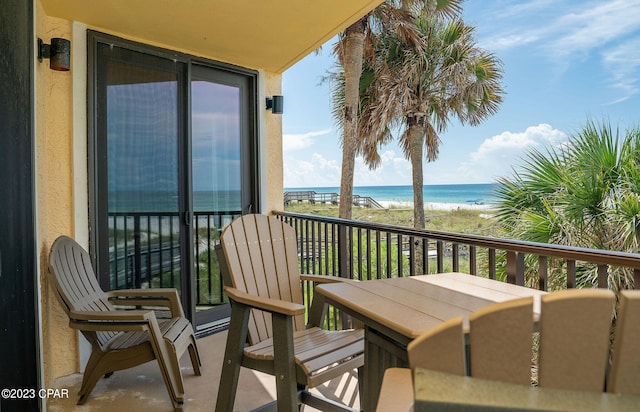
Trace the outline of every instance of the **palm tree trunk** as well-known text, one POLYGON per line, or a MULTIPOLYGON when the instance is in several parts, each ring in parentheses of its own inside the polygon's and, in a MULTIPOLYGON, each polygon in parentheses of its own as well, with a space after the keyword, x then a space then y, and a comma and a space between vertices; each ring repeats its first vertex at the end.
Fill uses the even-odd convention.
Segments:
POLYGON ((346 30, 344 58, 342 62, 345 80, 345 93, 344 108, 342 169, 340 191, 339 218, 352 219, 352 201, 356 146, 358 108, 359 104, 359 85, 363 61, 364 35, 367 16, 350 25, 346 30))
POLYGON ((412 167, 412 179, 414 198, 414 228, 421 229, 425 229, 425 217, 423 191, 423 166, 424 138, 425 132, 424 127, 418 124, 409 125, 409 130, 408 134, 410 141, 410 160, 412 167))
MULTIPOLYGON (((418 123, 409 126, 408 137, 410 140, 410 159, 412 167, 412 178, 414 198, 414 228, 419 229, 424 229, 426 224, 425 219, 423 191, 423 153, 425 128, 418 123)), ((422 241, 415 240, 414 243, 414 251, 412 264, 416 274, 424 274, 424 251, 422 241)))

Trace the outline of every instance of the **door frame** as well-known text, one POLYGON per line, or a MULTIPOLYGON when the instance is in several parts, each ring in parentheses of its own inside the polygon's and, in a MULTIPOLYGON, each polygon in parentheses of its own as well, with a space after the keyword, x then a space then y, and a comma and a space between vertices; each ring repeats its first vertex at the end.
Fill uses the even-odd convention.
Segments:
MULTIPOLYGON (((7 29, 0 30, 0 43, 8 49, 0 62, 0 82, 4 85, 0 89, 0 201, 3 211, 0 221, 3 235, 0 239, 0 352, 1 388, 20 388, 38 390, 42 385, 43 378, 40 335, 41 330, 38 263, 42 259, 36 237, 36 217, 35 113, 35 48, 33 2, 21 0, 3 1, 0 11, 0 26, 7 29)), ((23 410, 39 410, 44 402, 35 396, 30 399, 12 399, 0 398, 0 410, 7 412, 23 410)))
MULTIPOLYGON (((105 284, 104 279, 108 277, 108 260, 105 268, 104 257, 100 263, 98 250, 104 250, 105 239, 101 238, 98 228, 100 217, 100 191, 105 189, 107 185, 106 179, 98 174, 98 164, 101 151, 98 142, 99 125, 97 119, 99 110, 96 93, 98 85, 97 72, 97 43, 109 44, 136 52, 185 64, 183 78, 179 80, 178 90, 179 96, 179 157, 178 161, 180 186, 180 198, 181 222, 186 222, 193 214, 191 163, 191 81, 192 67, 196 66, 243 76, 248 79, 248 86, 246 107, 242 108, 247 120, 241 124, 247 129, 242 131, 244 147, 247 165, 242 170, 247 172, 248 176, 243 176, 243 196, 250 197, 242 200, 243 213, 260 210, 260 180, 258 106, 258 72, 253 70, 140 43, 95 31, 87 30, 88 46, 88 86, 87 90, 88 154, 89 197, 90 251, 98 278, 104 290, 109 290, 109 284, 105 284), (247 209, 250 203, 253 210, 247 209)), ((194 259, 191 239, 193 239, 193 224, 184 226, 181 236, 182 273, 188 273, 188 276, 182 276, 182 302, 186 317, 195 322, 195 280, 193 275, 194 259)), ((217 311, 215 318, 228 317, 229 313, 228 306, 217 311)))

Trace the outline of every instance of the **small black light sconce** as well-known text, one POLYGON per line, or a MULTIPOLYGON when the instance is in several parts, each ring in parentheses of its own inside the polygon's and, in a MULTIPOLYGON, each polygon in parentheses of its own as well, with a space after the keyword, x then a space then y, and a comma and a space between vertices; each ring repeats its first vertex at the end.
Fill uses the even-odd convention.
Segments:
POLYGON ((275 95, 272 97, 267 97, 266 100, 266 109, 272 111, 272 113, 277 114, 282 114, 283 112, 283 96, 279 95, 275 95))
POLYGON ((51 44, 44 44, 42 39, 38 38, 38 59, 41 63, 44 58, 50 59, 50 69, 60 71, 70 71, 70 41, 62 38, 51 38, 51 44))

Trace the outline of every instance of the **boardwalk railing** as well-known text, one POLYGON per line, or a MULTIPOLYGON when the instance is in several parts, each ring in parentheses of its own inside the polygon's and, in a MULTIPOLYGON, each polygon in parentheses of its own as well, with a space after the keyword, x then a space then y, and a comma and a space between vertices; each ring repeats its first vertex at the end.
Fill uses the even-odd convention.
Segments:
POLYGON ((303 273, 313 273, 338 276, 361 280, 453 271, 459 271, 545 290, 576 287, 578 280, 592 273, 592 285, 599 287, 614 286, 620 273, 626 274, 632 285, 640 285, 640 254, 565 246, 496 238, 492 237, 435 231, 294 213, 274 211, 274 215, 293 226, 297 233, 301 269, 303 273))
POLYGON ((353 205, 372 208, 383 208, 383 206, 377 202, 377 201, 372 198, 367 196, 365 197, 358 195, 353 195, 352 197, 352 201, 353 205))
MULTIPOLYGON (((338 205, 341 197, 338 193, 321 193, 311 190, 306 191, 292 191, 284 193, 284 204, 287 205, 293 201, 302 202, 306 201, 313 204, 318 203, 338 205)), ((352 204, 356 206, 379 208, 383 208, 383 206, 374 199, 368 196, 352 195, 352 204)))

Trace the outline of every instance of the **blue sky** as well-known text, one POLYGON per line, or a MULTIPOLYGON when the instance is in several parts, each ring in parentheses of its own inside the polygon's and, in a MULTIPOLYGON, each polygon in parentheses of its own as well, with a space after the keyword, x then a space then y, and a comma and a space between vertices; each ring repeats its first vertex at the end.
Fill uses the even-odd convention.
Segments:
MULTIPOLYGON (((505 98, 498 113, 479 126, 462 126, 455 121, 441 136, 440 155, 436 162, 425 163, 425 184, 490 183, 498 176, 510 175, 528 148, 539 148, 562 143, 590 119, 600 122, 606 120, 623 133, 626 129, 640 124, 640 0, 587 1, 559 0, 512 1, 507 0, 467 0, 464 4, 464 20, 476 28, 476 39, 479 46, 497 55, 503 61, 505 98)), ((338 133, 330 112, 330 85, 319 81, 334 64, 332 49, 333 40, 327 43, 318 54, 311 54, 283 74, 283 90, 285 104, 283 118, 284 187, 338 187, 340 182, 341 152, 338 133)), ((377 170, 369 170, 360 159, 356 159, 355 186, 386 185, 411 185, 411 169, 401 150, 393 143, 381 149, 383 163, 377 170)))

